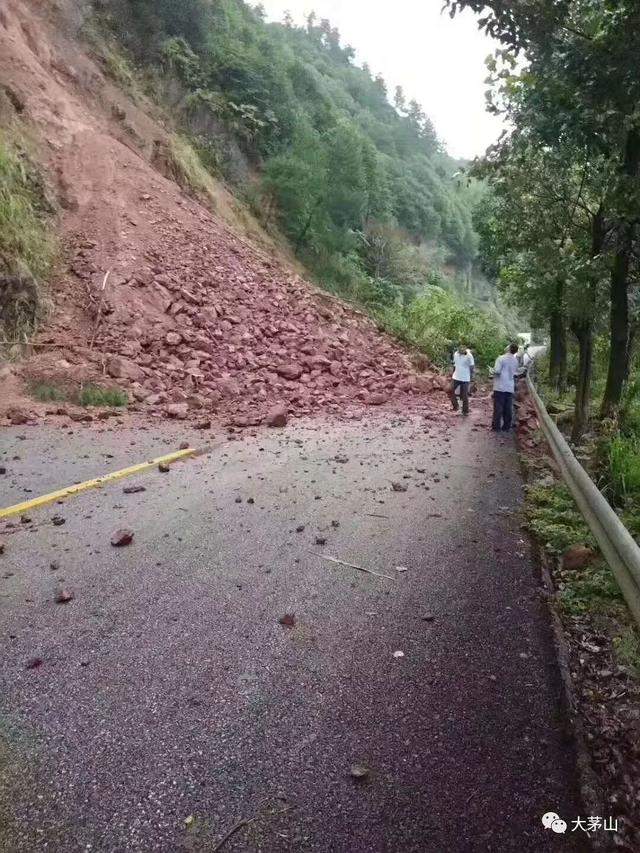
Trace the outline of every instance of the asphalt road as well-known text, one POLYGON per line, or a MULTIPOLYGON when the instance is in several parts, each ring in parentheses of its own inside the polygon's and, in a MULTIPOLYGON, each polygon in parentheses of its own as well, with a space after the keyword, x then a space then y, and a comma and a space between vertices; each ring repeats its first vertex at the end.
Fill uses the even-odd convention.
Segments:
MULTIPOLYGON (((0 523, 5 550, 0 560, 0 849, 7 851, 212 851, 229 830, 246 820, 224 843, 223 851, 513 851, 586 850, 586 837, 545 831, 539 818, 550 809, 569 821, 580 813, 572 744, 566 733, 555 654, 539 573, 519 517, 522 488, 513 438, 492 435, 478 411, 469 418, 372 415, 350 423, 310 422, 236 441, 219 440, 209 455, 175 466, 168 475, 157 471, 30 513, 31 522, 0 523), (110 534, 123 525, 136 531, 130 547, 112 548, 110 534), (391 576, 383 579, 326 560, 327 555, 391 576), (60 586, 75 595, 66 605, 53 601, 60 586), (365 779, 353 779, 352 764, 367 768, 365 779), (128 496, 122 486, 145 485, 146 491, 128 496), (285 613, 295 616, 293 628, 279 624, 285 613)), ((2 432, 0 507, 169 451, 188 433, 77 428, 69 434, 25 427, 2 432)))

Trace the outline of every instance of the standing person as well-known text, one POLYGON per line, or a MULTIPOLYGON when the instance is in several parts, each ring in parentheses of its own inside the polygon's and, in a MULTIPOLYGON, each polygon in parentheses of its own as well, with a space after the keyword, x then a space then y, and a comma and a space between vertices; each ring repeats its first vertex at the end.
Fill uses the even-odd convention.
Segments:
POLYGON ((513 411, 513 401, 515 393, 515 378, 520 369, 517 356, 518 350, 518 344, 511 344, 507 354, 499 356, 496 361, 493 374, 494 379, 493 402, 493 414, 492 431, 507 431, 511 430, 513 411))
POLYGON ((454 369, 451 388, 451 399, 454 411, 459 411, 459 406, 456 391, 459 387, 462 401, 462 414, 466 416, 469 412, 469 388, 473 371, 475 367, 474 358, 465 345, 461 343, 455 352, 453 357, 454 369))

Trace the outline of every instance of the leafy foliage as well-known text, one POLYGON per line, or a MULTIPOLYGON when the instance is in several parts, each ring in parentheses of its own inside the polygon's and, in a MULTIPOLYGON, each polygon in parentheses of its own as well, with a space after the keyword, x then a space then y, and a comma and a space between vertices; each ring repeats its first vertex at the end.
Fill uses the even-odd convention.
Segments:
POLYGON ((102 17, 138 59, 176 77, 186 92, 182 104, 186 123, 208 138, 209 164, 225 172, 223 143, 217 157, 210 150, 227 133, 234 137, 248 161, 263 174, 261 207, 276 218, 300 255, 322 263, 325 252, 357 256, 360 244, 353 231, 364 232, 372 223, 398 229, 406 243, 443 245, 446 259, 460 268, 472 268, 478 245, 470 211, 474 200, 464 184, 453 178, 459 167, 441 148, 431 123, 418 103, 396 98, 397 109, 389 103, 384 80, 353 64, 353 49, 341 44, 340 34, 328 21, 310 16, 305 27, 296 27, 290 19, 281 24, 266 24, 261 13, 239 0, 189 0, 185 3, 169 0, 153 3, 148 0, 98 0, 102 17))

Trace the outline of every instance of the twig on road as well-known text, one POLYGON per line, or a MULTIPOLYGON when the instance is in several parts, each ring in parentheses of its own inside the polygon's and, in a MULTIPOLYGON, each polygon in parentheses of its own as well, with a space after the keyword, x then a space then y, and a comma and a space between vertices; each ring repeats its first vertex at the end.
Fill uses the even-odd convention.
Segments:
POLYGON ((286 812, 290 810, 290 806, 279 810, 266 815, 257 815, 252 818, 241 820, 232 827, 212 849, 212 853, 217 853, 235 833, 244 827, 258 820, 270 818, 286 812))
POLYGON ((241 820, 231 828, 215 846, 212 851, 212 853, 217 853, 231 837, 236 832, 243 827, 247 825, 251 822, 257 818, 241 820))
POLYGON ((386 515, 373 513, 366 513, 367 516, 370 517, 386 519, 389 519, 390 517, 386 515))
POLYGON ((396 577, 385 575, 358 565, 349 563, 327 555, 320 554, 316 552, 310 551, 314 555, 330 562, 352 568, 365 573, 390 580, 396 580, 396 577))

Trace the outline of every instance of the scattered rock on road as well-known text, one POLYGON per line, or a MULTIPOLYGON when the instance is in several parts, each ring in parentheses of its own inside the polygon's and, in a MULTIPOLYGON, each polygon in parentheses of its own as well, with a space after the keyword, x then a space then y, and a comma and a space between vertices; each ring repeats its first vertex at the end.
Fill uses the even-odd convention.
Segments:
POLYGON ((163 473, 167 473, 170 472, 170 465, 166 463, 159 463, 158 468, 159 472, 163 473))
POLYGON ((352 764, 350 770, 350 774, 353 779, 359 781, 366 779, 369 776, 370 772, 369 768, 363 765, 357 764, 352 764))
POLYGON ((142 492, 146 491, 146 487, 142 485, 135 485, 131 486, 123 487, 123 494, 133 494, 142 492))
POLYGON ((134 537, 134 532, 129 529, 122 528, 114 532, 111 538, 111 544, 115 547, 122 547, 131 544, 134 537))
POLYGON ((60 604, 64 604, 68 603, 75 598, 74 592, 61 588, 56 593, 54 599, 56 603, 60 604))
POLYGON ((397 482, 392 482, 392 490, 395 492, 406 492, 408 488, 407 485, 397 482))
POLYGON ((287 412, 287 408, 284 406, 276 406, 270 410, 266 417, 265 422, 269 427, 282 427, 286 426, 288 421, 287 412))
POLYGON ((51 520, 54 526, 61 526, 65 524, 67 520, 63 517, 59 515, 54 515, 51 520))

